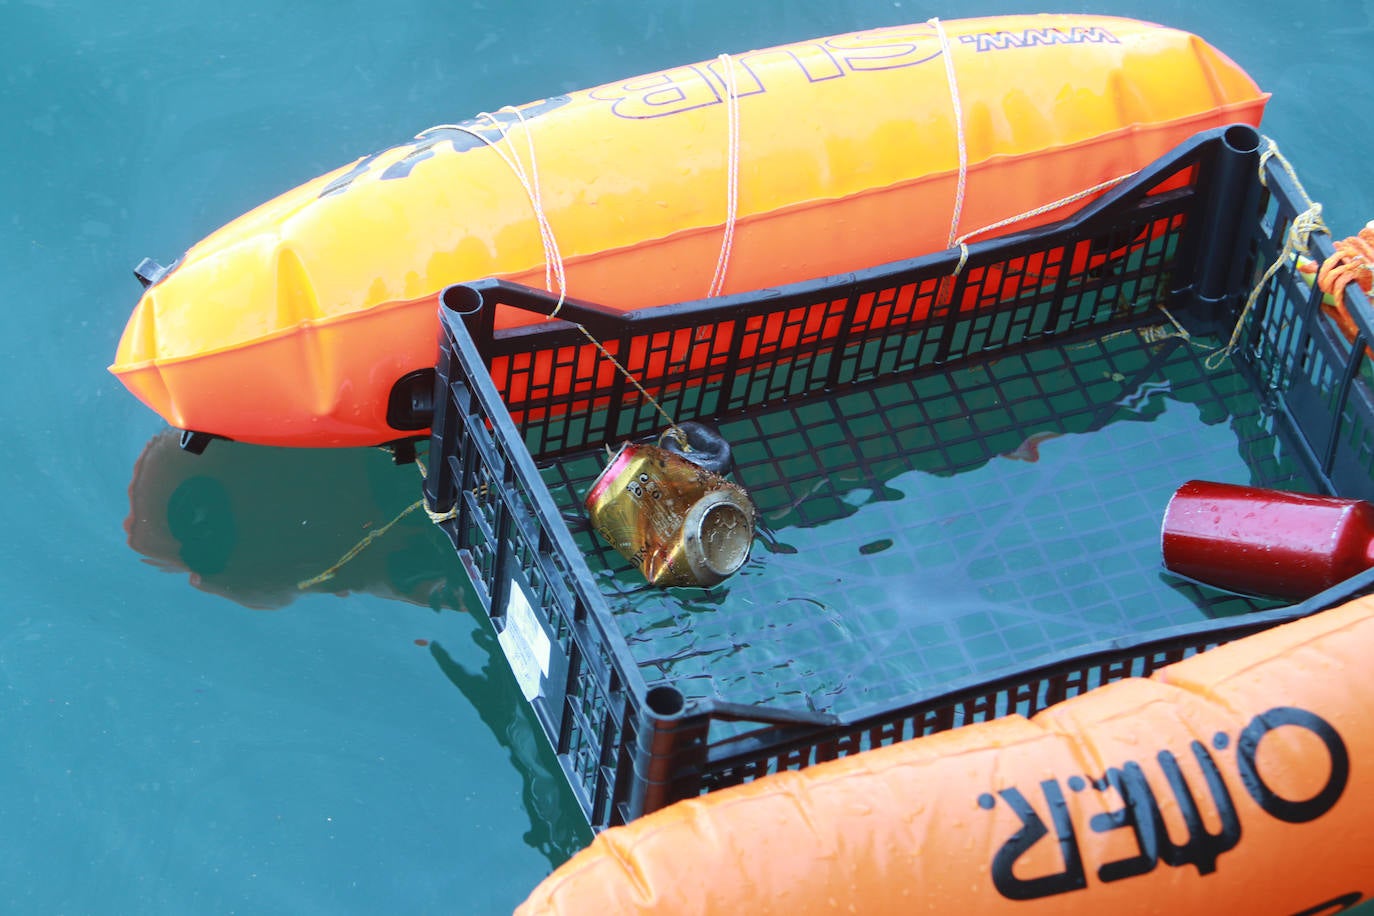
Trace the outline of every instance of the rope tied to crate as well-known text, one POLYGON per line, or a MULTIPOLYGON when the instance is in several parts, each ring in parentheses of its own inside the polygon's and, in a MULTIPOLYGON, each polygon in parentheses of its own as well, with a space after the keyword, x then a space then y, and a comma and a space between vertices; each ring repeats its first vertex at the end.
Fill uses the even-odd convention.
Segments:
MULTIPOLYGON (((422 505, 425 513, 432 524, 438 525, 457 518, 459 511, 457 502, 446 511, 438 511, 431 507, 427 498, 422 496, 418 503, 422 505)), ((428 472, 422 460, 417 457, 414 462, 420 473, 422 484, 428 479, 428 472)), ((474 488, 474 494, 480 494, 485 492, 485 488, 474 488)))
POLYGON ((1203 363, 1208 370, 1216 370, 1236 350, 1248 318, 1261 294, 1284 264, 1295 260, 1299 253, 1306 254, 1310 249, 1311 235, 1315 232, 1329 232, 1323 221, 1321 204, 1312 201, 1293 168, 1272 139, 1266 137, 1267 144, 1259 159, 1259 180, 1264 187, 1268 187, 1266 172, 1269 159, 1277 159, 1307 205, 1306 209, 1295 217, 1289 227, 1281 250, 1251 290, 1238 316, 1229 339, 1224 346, 1207 356, 1203 363))
POLYGON ((969 255, 968 239, 1049 213, 1109 189, 1135 175, 1135 171, 1114 177, 1059 199, 958 235, 966 195, 968 171, 968 153, 962 107, 950 44, 942 23, 936 16, 926 22, 935 29, 943 57, 954 117, 958 158, 958 171, 947 248, 959 247, 960 255, 954 270, 941 286, 941 302, 947 301, 952 288, 952 283, 963 271, 969 255))
MULTIPOLYGON (((530 165, 528 171, 518 155, 503 148, 499 142, 506 141, 506 146, 513 146, 506 125, 491 113, 481 111, 474 120, 478 124, 488 123, 498 135, 498 140, 493 140, 478 130, 463 124, 447 124, 429 128, 417 135, 417 140, 436 130, 445 129, 459 131, 477 139, 497 154, 510 170, 524 191, 530 204, 538 227, 545 263, 545 289, 552 293, 557 285, 557 301, 547 317, 557 318, 567 298, 567 282, 564 260, 542 200, 533 133, 521 110, 512 106, 504 106, 497 112, 512 112, 524 132, 530 165)), ((582 323, 569 322, 593 345, 660 415, 670 428, 676 428, 676 422, 660 403, 616 357, 582 323)), ((728 227, 733 236, 733 219, 728 227)), ((728 252, 723 252, 724 259, 728 262, 728 252)), ((733 67, 729 76, 733 83, 733 67)))
MULTIPOLYGON (((1322 309, 1335 323, 1349 341, 1353 342, 1360 334, 1360 329, 1350 314, 1345 299, 1345 289, 1353 280, 1366 295, 1374 288, 1374 222, 1370 222, 1356 235, 1333 243, 1334 252, 1317 269, 1311 257, 1297 257, 1295 261, 1298 272, 1305 275, 1309 285, 1315 284, 1323 293, 1322 309)), ((1271 158, 1276 158, 1311 209, 1315 208, 1320 218, 1320 205, 1313 204, 1295 171, 1271 139, 1261 157, 1261 181, 1268 187, 1263 165, 1271 158)), ((1365 353, 1374 361, 1374 348, 1366 346, 1365 353)), ((1309 247, 1304 246, 1302 255, 1310 255, 1309 247)), ((1319 225, 1321 231, 1330 232, 1325 225, 1319 225)))
POLYGON ((952 241, 950 248, 957 246, 960 250, 960 257, 950 278, 956 278, 962 271, 966 264, 969 252, 968 242, 971 238, 1027 220, 1039 217, 1105 191, 1133 177, 1137 173, 1133 171, 1108 179, 1069 195, 965 233, 952 241))
MULTIPOLYGON (((474 120, 478 128, 462 124, 441 124, 420 132, 418 140, 437 130, 453 130, 472 136, 492 150, 514 175, 530 203, 539 233, 545 266, 545 288, 552 293, 556 285, 558 298, 548 317, 557 318, 568 296, 565 263, 543 201, 533 134, 521 110, 507 105, 497 112, 510 112, 523 129, 529 163, 528 170, 516 151, 503 148, 500 140, 513 147, 507 125, 490 112, 480 112, 474 120), (479 129, 488 126, 498 134, 495 142, 479 129)), ((727 133, 726 167, 727 171, 726 210, 721 248, 712 280, 708 289, 708 298, 720 295, 729 266, 738 214, 739 128, 738 92, 734 60, 729 54, 721 54, 718 59, 722 65, 726 95, 727 133)), ((437 512, 423 497, 405 508, 381 528, 371 531, 323 573, 297 583, 298 590, 305 590, 333 578, 339 570, 415 510, 422 508, 432 523, 439 524, 457 518, 457 505, 444 512, 437 512)), ((691 449, 687 435, 660 403, 618 359, 581 322, 570 322, 654 408, 667 424, 663 437, 679 442, 684 449, 691 449)), ((423 481, 428 475, 422 461, 415 459, 423 481)))

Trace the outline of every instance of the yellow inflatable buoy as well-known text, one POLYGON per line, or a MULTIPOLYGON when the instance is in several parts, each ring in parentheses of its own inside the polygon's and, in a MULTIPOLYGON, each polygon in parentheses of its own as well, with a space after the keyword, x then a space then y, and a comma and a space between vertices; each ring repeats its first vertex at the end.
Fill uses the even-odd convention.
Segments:
MULTIPOLYGON (((1258 123, 1267 97, 1235 63, 1190 33, 1125 19, 1083 15, 1043 15, 926 23, 838 35, 682 66, 440 127, 304 184, 232 222, 195 246, 167 272, 152 264, 139 271, 149 286, 129 321, 110 371, 173 426, 264 444, 323 446, 376 444, 422 432, 387 420, 388 399, 399 378, 436 362, 436 294, 450 284, 498 276, 623 309, 758 289, 867 267, 945 249, 960 237, 1029 212, 1005 231, 1024 229, 1066 214, 1058 202, 1081 197, 1140 168, 1199 130, 1235 122, 1258 123)), ((536 320, 509 313, 499 327, 536 320)))

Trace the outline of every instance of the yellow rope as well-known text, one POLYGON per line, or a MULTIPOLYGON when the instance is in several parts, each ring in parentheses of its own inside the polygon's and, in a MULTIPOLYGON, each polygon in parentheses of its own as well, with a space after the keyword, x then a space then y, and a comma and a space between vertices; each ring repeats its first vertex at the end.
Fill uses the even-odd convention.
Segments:
MULTIPOLYGON (((1168 308, 1161 301, 1155 305, 1165 316, 1172 325, 1173 330, 1165 334, 1160 334, 1155 340, 1161 340, 1167 337, 1176 337, 1181 338, 1194 347, 1204 350, 1215 350, 1215 347, 1202 343, 1194 339, 1189 331, 1179 322, 1168 308)), ((1161 324, 1159 328, 1165 328, 1161 324)), ((1156 342, 1148 340, 1146 342, 1156 342)))
POLYGON ((1267 188, 1268 186, 1265 167, 1269 159, 1277 159, 1284 170, 1310 208, 1313 202, 1291 164, 1283 155, 1276 144, 1271 138, 1265 137, 1267 146, 1261 154, 1259 164, 1259 177, 1262 185, 1267 188))
POLYGON ((1250 293, 1238 317, 1227 344, 1206 358, 1203 365, 1210 370, 1215 370, 1232 355, 1238 343, 1247 319, 1262 292, 1285 263, 1295 258, 1298 253, 1308 253, 1310 246, 1310 237, 1313 232, 1328 231, 1322 219, 1322 205, 1312 201, 1291 165, 1282 154, 1273 140, 1266 137, 1267 146, 1261 154, 1259 164, 1259 180, 1267 189, 1266 164, 1272 157, 1280 163, 1307 205, 1306 209, 1295 217, 1286 234, 1284 245, 1275 260, 1268 267, 1250 293))
POLYGON ((327 570, 311 578, 297 583, 298 590, 305 590, 333 578, 341 568, 351 561, 374 541, 384 535, 405 517, 418 508, 426 504, 423 498, 403 509, 398 515, 385 525, 369 533, 327 570))
MULTIPOLYGON (((439 524, 456 518, 458 513, 458 506, 456 502, 454 506, 443 512, 439 512, 431 508, 426 500, 421 500, 424 504, 424 510, 432 523, 439 524)), ((428 477, 428 472, 422 460, 418 456, 414 462, 418 469, 423 483, 428 477)))
POLYGON ((574 323, 575 327, 582 333, 584 337, 596 347, 604 358, 612 364, 655 409, 668 425, 669 428, 677 428, 676 422, 668 412, 661 405, 643 386, 633 374, 593 335, 581 323, 574 323))
MULTIPOLYGON (((430 507, 426 499, 423 497, 405 508, 390 521, 380 528, 368 533, 328 569, 315 576, 297 583, 297 589, 303 591, 331 579, 345 566, 376 540, 384 535, 403 519, 418 508, 423 508, 430 521, 436 524, 450 520, 457 516, 458 509, 457 505, 444 512, 437 512, 430 507)), ((414 460, 423 482, 428 476, 427 469, 419 457, 414 460)))
POLYGON ((1308 252, 1310 237, 1313 231, 1327 231, 1321 217, 1321 204, 1311 203, 1307 210, 1297 216, 1286 233, 1284 245, 1275 260, 1269 266, 1251 291, 1238 317, 1227 344, 1204 359, 1204 366, 1210 370, 1215 370, 1233 353, 1238 343, 1247 318, 1258 300, 1260 294, 1284 263, 1295 257, 1299 251, 1308 252))
MULTIPOLYGON (((1286 260, 1300 251, 1305 253, 1309 250, 1311 233, 1318 231, 1328 231, 1322 219, 1321 204, 1312 202, 1295 170, 1272 139, 1266 138, 1267 144, 1259 159, 1259 179, 1267 189, 1266 166, 1270 159, 1277 160, 1300 194, 1308 207, 1295 218, 1287 234, 1283 249, 1252 290, 1237 320, 1228 343, 1206 358, 1204 365, 1213 371, 1232 354, 1239 340, 1244 324, 1263 289, 1286 260)), ((966 265, 969 252, 967 242, 970 238, 1048 213, 1110 188, 1132 177, 1135 173, 1131 171, 1055 201, 963 234, 953 242, 960 248, 960 257, 951 276, 957 278, 966 265)), ((1172 315, 1161 305, 1161 309, 1183 338, 1198 346, 1172 315)))

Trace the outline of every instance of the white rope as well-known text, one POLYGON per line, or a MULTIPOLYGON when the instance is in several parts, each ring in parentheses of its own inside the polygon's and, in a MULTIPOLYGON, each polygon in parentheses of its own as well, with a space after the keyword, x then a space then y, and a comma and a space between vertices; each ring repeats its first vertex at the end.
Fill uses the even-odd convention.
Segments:
POLYGON ((722 243, 714 274, 706 296, 711 299, 721 294, 729 266, 738 211, 738 178, 740 151, 740 129, 739 102, 733 57, 723 53, 718 58, 723 67, 726 96, 727 135, 726 164, 726 216, 723 229, 722 243))
MULTIPOLYGON (((432 127, 418 135, 417 140, 428 134, 441 129, 455 130, 473 136, 495 152, 511 171, 525 192, 535 217, 543 252, 545 268, 545 288, 553 293, 556 282, 558 299, 549 317, 557 316, 566 299, 567 289, 564 261, 542 202, 542 193, 538 179, 537 160, 532 132, 519 109, 507 105, 498 111, 511 111, 524 129, 530 163, 528 173, 519 158, 479 131, 460 124, 446 124, 432 127)), ((504 124, 489 112, 480 112, 477 121, 487 120, 496 130, 500 140, 509 142, 510 136, 504 124)))
POLYGON ((943 57, 954 117, 958 155, 958 174, 955 198, 948 237, 947 247, 954 247, 966 194, 968 163, 968 154, 962 114, 962 108, 950 45, 943 26, 938 17, 928 20, 928 24, 933 26, 938 36, 943 57))
POLYGON ((1006 218, 963 234, 951 242, 950 247, 958 246, 960 250, 960 259, 953 273, 957 276, 965 265, 968 255, 968 247, 967 242, 970 238, 1054 211, 1117 185, 1134 176, 1136 172, 1130 172, 1101 182, 1091 187, 1024 212, 1006 218))
MULTIPOLYGON (((542 192, 538 174, 537 159, 534 146, 533 133, 526 122, 520 109, 508 106, 500 110, 508 110, 514 113, 524 129, 529 158, 530 168, 529 185, 533 187, 532 204, 540 227, 541 237, 545 252, 545 288, 550 289, 550 270, 554 273, 558 285, 560 298, 559 307, 566 295, 566 280, 563 260, 542 202, 542 192)), ((496 124, 496 119, 487 114, 488 119, 496 124)), ((498 125, 504 138, 507 133, 498 125)))
POLYGON ((1055 201, 962 234, 958 232, 966 196, 968 176, 968 152, 958 85, 950 42, 942 24, 937 16, 927 21, 936 31, 944 61, 954 119, 958 152, 958 172, 955 196, 947 244, 947 248, 960 247, 960 258, 953 273, 956 278, 962 271, 968 258, 967 239, 1053 211, 1121 183, 1132 176, 1134 172, 1119 176, 1055 201))
MULTIPOLYGON (((512 172, 524 190, 534 213, 543 249, 546 275, 545 288, 552 292, 553 281, 557 284, 558 300, 547 317, 556 318, 567 299, 567 286, 564 262, 544 206, 538 180, 537 161, 532 133, 520 109, 506 105, 498 111, 511 111, 524 129, 530 161, 530 170, 526 171, 518 156, 511 154, 480 132, 460 124, 447 124, 429 128, 417 135, 417 140, 439 129, 456 130, 477 138, 496 153, 512 172)), ((672 429, 677 424, 662 406, 612 353, 582 323, 574 322, 576 328, 656 410, 672 429)), ((503 123, 490 113, 481 112, 476 119, 489 121, 499 134, 500 140, 509 142, 510 136, 503 123)), ((432 521, 444 520, 431 514, 432 521)))

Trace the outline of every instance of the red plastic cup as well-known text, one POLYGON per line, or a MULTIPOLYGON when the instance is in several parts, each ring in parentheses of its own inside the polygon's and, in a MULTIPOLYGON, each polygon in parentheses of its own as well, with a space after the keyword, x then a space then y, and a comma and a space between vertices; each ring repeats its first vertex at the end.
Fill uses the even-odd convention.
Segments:
POLYGON ((1165 567, 1174 573, 1230 591, 1293 601, 1304 600, 1374 565, 1374 505, 1364 501, 1194 480, 1180 487, 1169 502, 1163 522, 1162 547, 1165 567))

